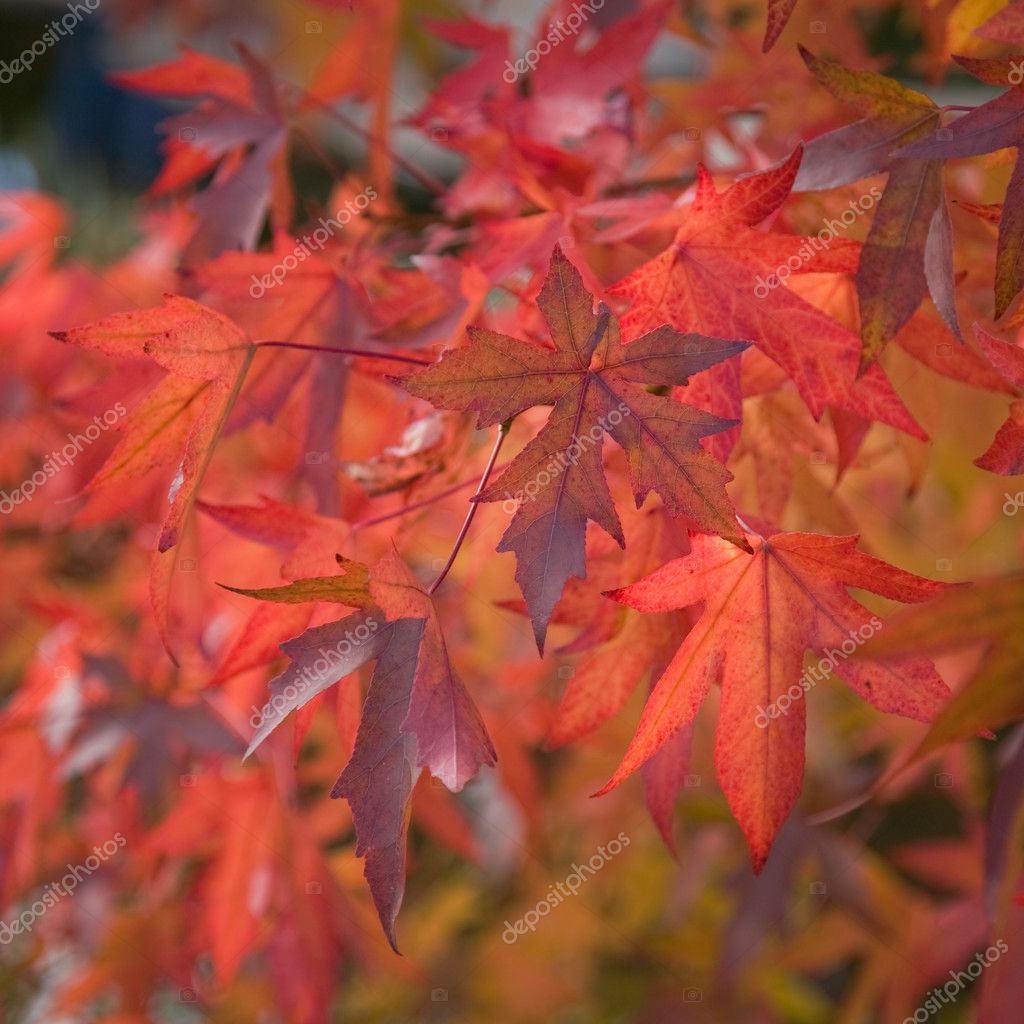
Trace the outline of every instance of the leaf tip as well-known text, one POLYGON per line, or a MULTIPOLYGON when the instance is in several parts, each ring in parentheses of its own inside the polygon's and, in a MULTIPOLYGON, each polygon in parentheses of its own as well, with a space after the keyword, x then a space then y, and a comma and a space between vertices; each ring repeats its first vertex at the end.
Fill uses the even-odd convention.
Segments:
POLYGON ((856 380, 859 381, 870 371, 877 361, 877 355, 864 352, 861 355, 856 377, 856 380))
POLYGON ((754 549, 744 533, 741 532, 737 534, 730 534, 725 538, 748 554, 753 555, 754 549))
POLYGON ((811 65, 817 62, 818 58, 806 47, 802 43, 798 43, 797 46, 799 54, 807 67, 812 70, 811 65))

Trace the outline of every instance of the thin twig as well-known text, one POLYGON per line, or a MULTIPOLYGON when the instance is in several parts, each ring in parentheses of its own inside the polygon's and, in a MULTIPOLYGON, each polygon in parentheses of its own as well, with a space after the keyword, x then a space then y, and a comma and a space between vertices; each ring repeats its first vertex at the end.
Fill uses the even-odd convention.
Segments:
MULTIPOLYGON (((437 577, 427 590, 428 597, 434 593, 449 573, 477 511, 477 503, 472 501, 449 558, 437 577)), ((499 429, 499 433, 484 471, 473 497, 477 496, 482 493, 486 486, 509 428, 510 421, 506 421, 499 429)))
POLYGON ((371 144, 379 143, 385 146, 394 162, 430 191, 439 196, 447 191, 446 186, 427 172, 417 167, 392 148, 385 139, 381 139, 328 103, 300 88, 294 87, 304 100, 311 102, 320 111, 336 120, 347 129, 355 133, 371 144))
POLYGON ((346 173, 337 165, 333 159, 319 143, 312 134, 301 128, 295 128, 296 132, 305 142, 310 149, 324 165, 332 176, 338 181, 343 181, 346 173))
POLYGON ((476 477, 472 478, 450 486, 430 496, 391 512, 369 519, 357 522, 352 525, 352 530, 356 531, 376 526, 429 506, 474 484, 476 477))
POLYGON ((332 354, 348 355, 373 359, 387 360, 423 366, 433 365, 431 361, 408 356, 364 350, 347 348, 336 348, 285 341, 273 340, 263 340, 254 343, 254 347, 265 348, 269 347, 284 348, 332 354))

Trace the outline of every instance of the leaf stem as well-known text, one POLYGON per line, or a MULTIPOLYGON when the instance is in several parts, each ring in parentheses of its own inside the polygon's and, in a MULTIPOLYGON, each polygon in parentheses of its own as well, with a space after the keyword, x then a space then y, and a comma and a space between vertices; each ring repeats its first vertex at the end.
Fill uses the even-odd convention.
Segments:
POLYGON ((450 486, 430 496, 409 504, 397 510, 368 519, 357 522, 352 525, 352 530, 356 531, 372 527, 403 516, 429 506, 472 485, 476 478, 472 478, 450 486))
MULTIPOLYGON (((447 562, 426 592, 429 597, 435 592, 446 577, 452 567, 476 513, 478 505, 471 500, 469 509, 447 562)), ((510 426, 511 420, 502 423, 490 456, 473 497, 477 496, 482 493, 486 486, 510 426)))
POLYGON ((336 181, 344 181, 345 173, 336 163, 311 133, 306 131, 300 127, 295 129, 298 136, 302 138, 313 153, 321 162, 336 181))
POLYGON ((386 140, 379 137, 359 124, 329 103, 319 98, 300 87, 292 86, 303 99, 328 116, 337 121, 348 130, 358 135, 369 143, 381 143, 387 150, 395 164, 401 167, 424 187, 437 196, 445 195, 446 186, 431 175, 408 160, 390 146, 386 140))
POLYGON ((393 361, 424 366, 432 365, 431 361, 408 356, 350 348, 334 348, 287 341, 273 340, 262 340, 253 343, 253 347, 260 348, 276 347, 333 354, 348 355, 367 358, 393 361))

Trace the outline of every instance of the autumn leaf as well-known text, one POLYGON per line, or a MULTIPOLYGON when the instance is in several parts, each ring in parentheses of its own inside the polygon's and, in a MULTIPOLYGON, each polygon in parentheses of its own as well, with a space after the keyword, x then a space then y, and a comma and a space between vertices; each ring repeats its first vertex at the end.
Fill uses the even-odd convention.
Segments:
POLYGON ((495 764, 494 750, 476 706, 451 667, 431 599, 396 556, 390 556, 371 569, 368 593, 362 594, 363 569, 351 563, 332 591, 329 580, 299 580, 285 587, 249 592, 258 599, 289 603, 304 600, 329 600, 345 604, 362 603, 363 609, 343 619, 312 628, 280 646, 292 663, 269 684, 272 691, 246 753, 248 758, 281 723, 286 716, 369 661, 376 662, 350 761, 336 783, 331 796, 347 798, 352 810, 357 839, 356 855, 366 857, 365 872, 386 935, 397 952, 394 926, 404 893, 406 836, 411 792, 423 767, 452 791, 458 791, 485 765, 495 764))
POLYGON ((923 297, 930 292, 951 331, 959 335, 953 292, 952 241, 939 160, 900 159, 891 152, 931 133, 940 123, 940 110, 930 98, 880 74, 851 70, 819 58, 801 47, 801 54, 810 71, 838 100, 855 108, 864 119, 817 138, 809 143, 795 189, 832 188, 882 173, 889 174, 862 251, 856 277, 861 317, 861 374, 871 365, 914 313, 923 297))
POLYGON ((623 345, 615 318, 603 304, 596 313, 579 273, 557 247, 537 303, 551 332, 553 351, 486 330, 470 328, 470 345, 447 353, 436 366, 400 381, 409 392, 439 408, 474 411, 480 428, 500 423, 535 405, 554 405, 548 423, 477 500, 514 502, 518 507, 497 549, 517 554, 516 577, 528 605, 538 648, 542 650, 550 615, 569 577, 585 577, 584 538, 588 519, 622 542, 621 528, 603 471, 602 446, 606 432, 627 452, 634 498, 638 508, 653 489, 673 515, 687 516, 701 529, 717 532, 745 546, 724 490, 730 474, 700 446, 699 440, 734 424, 644 389, 685 383, 691 375, 744 350, 746 342, 679 334, 664 326, 623 345))
POLYGON ((762 49, 766 53, 772 48, 786 26, 796 6, 797 0, 768 0, 767 23, 762 49))
POLYGON ((905 657, 912 652, 935 653, 983 644, 986 654, 963 688, 959 690, 942 710, 912 756, 912 760, 922 759, 954 740, 968 739, 1024 717, 1024 687, 1021 682, 1024 664, 1024 579, 1014 577, 979 583, 944 593, 926 605, 901 611, 888 622, 885 631, 869 640, 860 653, 867 657, 905 657))
POLYGON ((275 601, 287 604, 297 604, 314 601, 328 601, 357 607, 366 604, 368 599, 368 573, 365 566, 354 563, 347 563, 353 567, 343 577, 329 576, 300 579, 289 584, 274 587, 249 589, 224 586, 227 590, 263 601, 275 601))
POLYGON ((92 183, 60 199, 18 184, 26 170, 5 154, 0 192, 0 537, 6 568, 0 599, 0 989, 3 1019, 146 1024, 153 1016, 271 1024, 434 1017, 482 1020, 910 1021, 956 1014, 984 1024, 1016 1021, 1024 991, 1024 548, 1018 535, 1024 471, 1024 0, 687 0, 554 0, 506 18, 513 5, 337 0, 239 5, 189 0, 110 6, 69 42, 71 10, 0 60, 22 138, 33 139, 44 93, 59 114, 54 147, 28 147, 39 181, 62 181, 54 153, 92 183), (932 583, 888 563, 955 572, 960 586, 932 583), (602 800, 579 799, 611 776, 602 800))
POLYGON ((126 480, 159 470, 171 470, 166 511, 157 546, 161 553, 175 546, 213 453, 214 447, 243 383, 255 348, 242 330, 224 316, 186 297, 167 295, 163 307, 118 314, 69 331, 52 333, 58 340, 114 358, 148 357, 169 372, 122 423, 120 440, 85 490, 89 492, 117 489, 126 480))
POLYGON ((861 643, 882 628, 882 622, 846 593, 851 586, 904 602, 920 602, 945 589, 943 584, 922 579, 855 550, 856 537, 833 537, 765 530, 763 535, 748 529, 752 554, 714 537, 693 536, 691 554, 665 564, 643 580, 608 594, 616 600, 644 612, 661 612, 703 603, 705 609, 652 690, 634 737, 618 769, 601 793, 613 788, 654 755, 682 727, 692 721, 715 681, 721 680, 722 694, 715 750, 717 774, 728 803, 745 836, 755 871, 763 867, 775 836, 799 796, 804 768, 805 699, 822 672, 833 671, 877 709, 925 722, 934 719, 949 692, 929 660, 909 653, 889 662, 848 660, 861 643), (819 659, 817 668, 803 669, 807 651, 819 659))
MULTIPOLYGON (((248 669, 267 664, 278 656, 280 643, 302 631, 309 623, 311 608, 308 601, 335 599, 348 586, 355 588, 348 606, 355 608, 363 604, 368 577, 365 567, 337 555, 351 540, 351 530, 347 523, 263 496, 257 505, 216 505, 199 501, 196 508, 239 537, 274 548, 285 557, 279 571, 284 578, 294 580, 341 565, 344 575, 325 577, 323 582, 332 589, 307 598, 298 588, 295 603, 263 601, 257 605, 234 640, 223 649, 210 685, 219 685, 248 669)), ((257 596, 257 590, 235 590, 246 596, 257 596)))
POLYGON ((1008 4, 994 14, 979 27, 975 29, 974 35, 984 38, 1011 44, 1019 44, 1024 41, 1024 2, 1020 0, 1011 0, 1008 4))
POLYGON ((945 42, 948 49, 952 51, 961 51, 973 42, 972 36, 979 33, 979 28, 983 26, 1007 4, 1007 0, 957 0, 948 17, 945 42))
MULTIPOLYGON (((988 450, 975 460, 975 465, 995 473, 1009 476, 1024 473, 1024 398, 1018 398, 1011 404, 1008 418, 999 429, 988 450)), ((994 336, 979 325, 975 323, 975 333, 980 349, 1004 380, 1020 395, 1024 389, 1024 350, 994 336)))
MULTIPOLYGON (((622 553, 608 542, 610 550, 590 568, 590 579, 571 595, 568 591, 555 612, 558 624, 582 627, 582 632, 564 649, 566 653, 582 654, 567 683, 545 742, 553 748, 576 741, 616 715, 655 662, 674 651, 674 625, 667 616, 644 616, 631 609, 617 607, 602 596, 601 589, 624 584, 649 573, 664 562, 686 550, 685 530, 666 515, 664 508, 632 513, 625 517, 626 552, 622 553)), ((588 551, 588 557, 593 563, 595 555, 588 551)))
MULTIPOLYGON (((989 59, 954 56, 955 60, 972 75, 992 85, 1011 87, 996 97, 974 108, 948 125, 932 132, 930 136, 903 145, 894 155, 915 160, 942 160, 980 155, 1011 147, 1019 149, 1024 132, 1024 91, 1014 74, 1024 57, 989 59)), ((1024 171, 1024 165, 1018 156, 1007 188, 997 243, 995 286, 995 317, 1001 318, 1024 285, 1024 171)))
POLYGON ((192 200, 197 224, 185 252, 186 261, 200 261, 234 248, 253 249, 269 209, 273 208, 276 222, 284 228, 291 216, 292 198, 287 172, 287 127, 285 110, 271 69, 245 47, 238 47, 243 67, 187 49, 176 61, 116 76, 119 85, 157 96, 201 99, 193 110, 168 118, 161 126, 166 135, 166 165, 151 191, 158 195, 176 190, 216 169, 211 183, 192 200))
POLYGON ((67 758, 66 766, 68 771, 85 772, 112 750, 123 745, 131 750, 124 772, 124 784, 137 788, 145 799, 155 799, 163 785, 172 779, 178 783, 190 749, 206 754, 241 754, 242 743, 204 702, 178 705, 156 697, 139 700, 136 693, 121 693, 106 703, 93 706, 83 718, 83 726, 76 745, 67 758))
MULTIPOLYGON (((856 268, 857 244, 836 238, 829 245, 811 244, 822 240, 753 229, 780 208, 792 190, 803 152, 799 147, 785 162, 770 170, 741 179, 719 194, 706 168, 699 167, 695 198, 671 246, 612 286, 608 292, 633 301, 622 321, 623 330, 632 335, 666 322, 679 331, 693 331, 712 336, 748 338, 787 373, 816 420, 831 406, 871 421, 878 420, 923 439, 925 435, 901 402, 882 370, 874 365, 858 380, 859 338, 849 330, 785 286, 781 271, 788 267, 794 272, 850 272, 856 268)), ((738 411, 741 399, 738 367, 728 364, 714 370, 717 409, 738 411)))

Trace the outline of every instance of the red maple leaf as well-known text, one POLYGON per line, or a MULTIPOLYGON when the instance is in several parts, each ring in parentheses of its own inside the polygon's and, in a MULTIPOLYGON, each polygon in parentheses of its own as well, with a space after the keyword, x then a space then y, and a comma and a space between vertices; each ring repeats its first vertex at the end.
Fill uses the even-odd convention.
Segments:
POLYGON ((680 334, 664 325, 625 345, 621 343, 617 321, 603 304, 596 313, 579 273, 557 247, 538 302, 552 336, 553 349, 544 349, 501 334, 470 327, 470 345, 447 353, 438 364, 401 382, 408 391, 440 408, 477 411, 479 427, 500 423, 535 405, 554 405, 547 424, 506 469, 499 480, 478 495, 476 501, 517 501, 517 508, 497 550, 516 552, 518 581, 529 608, 537 643, 541 651, 551 613, 569 577, 585 577, 584 540, 587 520, 593 520, 623 544, 621 529, 603 471, 602 446, 606 432, 627 452, 634 497, 638 508, 652 490, 659 494, 672 514, 688 516, 702 529, 718 532, 745 547, 724 489, 731 476, 700 444, 700 439, 734 424, 646 389, 687 383, 691 375, 744 350, 748 343, 680 334))
POLYGON ((618 769, 601 793, 609 791, 650 758, 696 715, 714 681, 721 680, 722 692, 715 756, 719 781, 731 808, 746 837, 755 871, 763 867, 775 835, 799 796, 804 768, 805 696, 824 671, 833 671, 878 709, 925 722, 934 718, 949 692, 930 661, 913 655, 887 662, 847 659, 883 625, 847 593, 847 587, 857 587, 903 602, 920 602, 944 589, 945 585, 918 577, 855 550, 856 538, 747 530, 752 554, 713 536, 694 536, 692 553, 669 562, 639 582, 608 593, 617 600, 640 611, 657 612, 703 604, 703 612, 652 691, 634 737, 618 769), (807 651, 819 657, 818 670, 803 667, 807 651))
MULTIPOLYGON (((798 148, 786 161, 769 171, 743 178, 719 194, 709 173, 700 165, 694 201, 671 246, 609 289, 610 294, 628 297, 633 303, 622 319, 623 330, 630 336, 665 322, 680 331, 695 331, 711 336, 748 338, 787 373, 816 419, 830 406, 866 419, 881 421, 924 440, 924 433, 901 402, 882 370, 875 364, 858 380, 860 338, 784 285, 780 271, 787 266, 795 273, 815 271, 848 272, 855 269, 858 245, 842 238, 815 246, 809 238, 754 229, 777 211, 790 194, 801 162, 802 148, 798 148)), ((715 410, 735 415, 740 403, 739 371, 735 363, 714 372, 718 389, 715 410)))
POLYGON ((423 767, 456 792, 485 765, 495 764, 494 748, 472 699, 451 667, 432 600, 397 556, 390 556, 372 568, 368 593, 362 590, 363 575, 350 562, 343 577, 303 580, 268 591, 238 591, 261 599, 287 602, 320 600, 362 605, 363 609, 341 620, 312 628, 281 645, 292 664, 269 684, 273 692, 247 750, 247 757, 278 727, 286 716, 369 661, 376 662, 350 761, 332 791, 332 796, 346 798, 351 806, 357 839, 356 854, 366 858, 365 873, 385 932, 396 951, 395 923, 405 888, 405 841, 412 790, 423 767))

